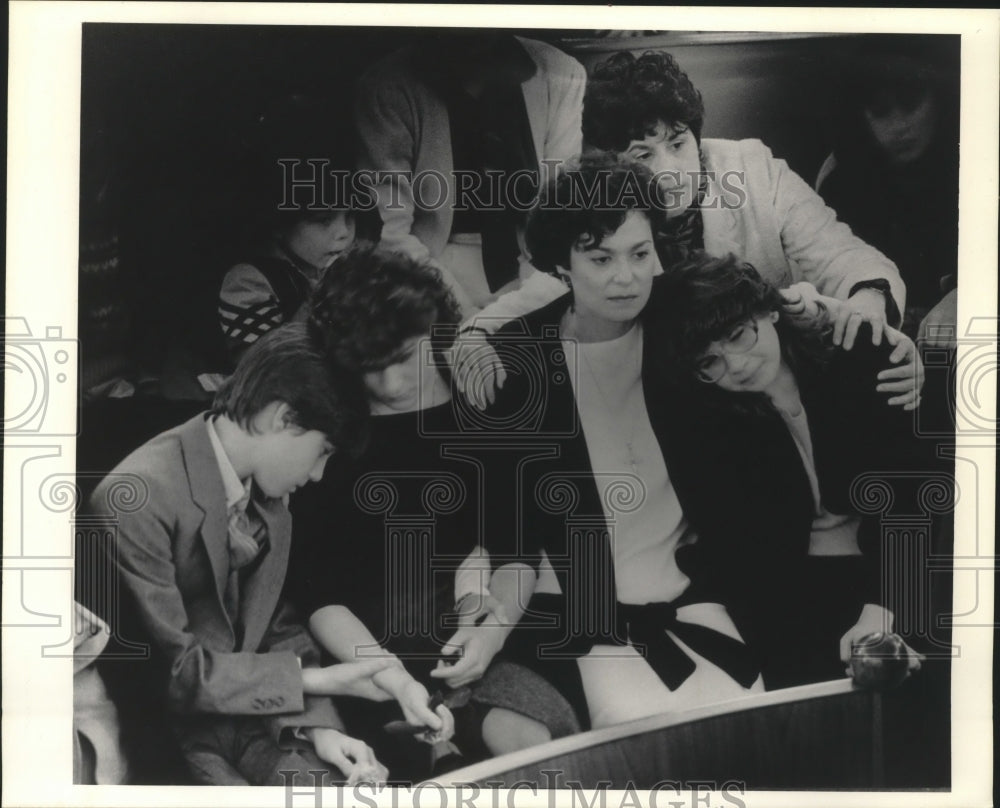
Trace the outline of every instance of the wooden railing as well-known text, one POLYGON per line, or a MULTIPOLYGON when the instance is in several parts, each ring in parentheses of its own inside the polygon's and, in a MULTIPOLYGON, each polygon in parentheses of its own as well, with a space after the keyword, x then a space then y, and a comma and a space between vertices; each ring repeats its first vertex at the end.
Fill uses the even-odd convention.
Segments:
POLYGON ((528 783, 547 789, 583 788, 650 789, 659 784, 737 781, 752 789, 852 789, 877 788, 883 781, 881 695, 856 688, 846 679, 766 693, 689 711, 659 715, 558 740, 448 773, 436 781, 443 786, 465 784, 501 788, 528 783))

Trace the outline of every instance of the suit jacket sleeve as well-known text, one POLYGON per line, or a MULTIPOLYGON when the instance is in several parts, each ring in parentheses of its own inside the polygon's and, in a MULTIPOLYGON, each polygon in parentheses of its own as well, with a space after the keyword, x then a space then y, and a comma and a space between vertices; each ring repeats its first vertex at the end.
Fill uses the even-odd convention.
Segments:
POLYGON ((882 279, 888 282, 899 312, 905 308, 905 287, 896 265, 880 252, 855 236, 847 225, 837 220, 835 212, 782 160, 774 158, 766 146, 758 143, 763 155, 785 255, 798 266, 804 279, 814 284, 822 294, 846 300, 856 284, 882 279))
MULTIPOLYGON (((277 648, 268 654, 224 651, 226 640, 217 643, 195 634, 178 583, 173 548, 177 517, 163 505, 168 495, 163 492, 157 495, 155 482, 151 482, 151 495, 147 504, 135 512, 118 514, 118 533, 115 547, 115 563, 124 586, 133 597, 138 616, 155 648, 164 658, 167 668, 167 702, 171 711, 183 714, 242 714, 263 716, 301 712, 305 707, 301 673, 295 651, 277 648)), ((94 498, 96 512, 107 511, 101 503, 104 498, 100 487, 94 498)), ((215 586, 206 562, 206 580, 190 583, 196 586, 215 586)))
MULTIPOLYGON (((298 657, 303 668, 320 666, 319 648, 303 624, 299 622, 297 613, 288 602, 283 600, 279 605, 259 649, 270 654, 290 651, 298 657)), ((303 712, 268 717, 269 728, 280 744, 285 745, 292 740, 292 730, 313 727, 324 727, 343 729, 343 725, 329 697, 305 694, 303 712)))

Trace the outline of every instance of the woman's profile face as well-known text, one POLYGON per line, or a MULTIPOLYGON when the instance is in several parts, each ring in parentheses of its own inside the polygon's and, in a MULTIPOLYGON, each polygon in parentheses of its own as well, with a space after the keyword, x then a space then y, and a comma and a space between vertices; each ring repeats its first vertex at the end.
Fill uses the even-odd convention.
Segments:
POLYGON ((936 106, 933 93, 928 87, 919 91, 891 94, 865 105, 864 116, 870 131, 879 148, 893 164, 902 165, 915 161, 925 153, 933 140, 936 115, 936 106))
POLYGON ((720 356, 724 371, 715 383, 724 390, 737 393, 766 392, 778 377, 782 359, 780 339, 775 326, 778 316, 777 311, 734 325, 724 339, 713 341, 698 359, 695 365, 703 368, 719 362, 720 356), (752 330, 756 324, 756 341, 753 340, 752 330), (747 345, 751 346, 744 350, 740 348, 747 345))
POLYGON ((617 231, 607 236, 600 243, 571 248, 568 275, 572 287, 575 312, 578 317, 600 323, 630 323, 637 318, 649 299, 653 278, 660 266, 654 249, 652 233, 648 217, 644 212, 630 211, 617 231))
POLYGON ((681 214, 693 204, 696 198, 700 168, 700 162, 698 144, 693 133, 686 126, 678 125, 675 129, 661 120, 644 139, 631 141, 623 155, 648 167, 656 179, 659 198, 668 218, 681 214))

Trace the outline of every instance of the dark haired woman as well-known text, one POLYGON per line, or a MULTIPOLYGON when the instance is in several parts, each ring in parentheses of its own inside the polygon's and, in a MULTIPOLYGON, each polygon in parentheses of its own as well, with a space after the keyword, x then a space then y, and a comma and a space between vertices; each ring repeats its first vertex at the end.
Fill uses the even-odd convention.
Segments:
POLYGON ((873 36, 863 39, 840 78, 842 86, 835 115, 834 150, 817 177, 817 190, 844 222, 895 262, 908 288, 902 330, 913 338, 932 309, 937 309, 923 330, 939 348, 948 343, 927 332, 929 325, 948 325, 954 339, 958 232, 958 43, 934 35, 917 37, 873 36))
MULTIPOLYGON (((849 657, 851 643, 868 633, 892 630, 893 616, 883 601, 879 518, 861 516, 857 503, 864 501, 863 474, 918 470, 911 418, 875 391, 874 377, 889 364, 887 346, 874 346, 863 338, 850 353, 833 344, 830 324, 790 322, 782 314, 783 298, 776 288, 762 279, 752 266, 731 256, 719 259, 696 253, 673 269, 659 300, 657 334, 667 366, 697 390, 707 412, 727 412, 757 429, 780 420, 787 428, 776 448, 799 461, 783 467, 761 467, 760 473, 786 494, 786 511, 807 505, 812 517, 784 570, 801 570, 797 576, 760 580, 761 601, 744 606, 754 613, 751 624, 765 627, 761 640, 776 674, 770 683, 795 684, 835 677, 849 657)), ((834 309, 841 303, 828 299, 825 304, 834 309)))
POLYGON ((467 705, 444 687, 443 700, 431 701, 430 692, 441 687, 429 674, 443 663, 442 649, 462 623, 481 618, 487 626, 498 620, 498 611, 480 607, 490 596, 480 582, 490 565, 478 545, 487 516, 477 466, 463 455, 448 376, 440 353, 459 319, 457 304, 435 269, 403 255, 366 247, 347 252, 324 278, 310 304, 309 330, 334 366, 362 377, 370 399, 370 439, 361 458, 336 461, 315 492, 304 491, 292 502, 297 534, 290 582, 318 642, 338 660, 393 654, 401 663, 375 676, 373 681, 395 700, 385 705, 368 702, 342 705, 348 725, 382 751, 394 780, 422 779, 431 773, 411 737, 393 738, 379 731, 383 724, 398 717, 427 732, 423 739, 439 743, 453 736, 466 762, 539 743, 580 728, 569 705, 551 685, 521 667, 500 661, 460 684, 474 685, 467 705))
POLYGON ((547 188, 529 217, 526 235, 536 265, 567 283, 565 295, 503 327, 491 340, 507 371, 507 382, 483 417, 519 451, 516 512, 497 515, 507 529, 491 533, 490 553, 503 573, 521 572, 521 599, 506 650, 555 663, 570 659, 582 680, 590 722, 595 727, 741 697, 763 689, 754 647, 744 644, 727 608, 756 582, 785 568, 786 551, 810 517, 806 508, 783 508, 787 493, 763 478, 761 467, 783 474, 797 457, 775 455, 781 423, 754 430, 722 413, 705 412, 694 396, 672 385, 669 369, 660 362, 656 324, 662 272, 653 243, 652 175, 643 167, 610 153, 585 155, 547 188), (575 203, 587 189, 597 189, 591 205, 575 203))
MULTIPOLYGON (((896 393, 891 402, 911 409, 917 405, 921 372, 911 341, 889 326, 899 326, 899 313, 905 302, 905 287, 895 266, 882 254, 853 235, 819 196, 760 141, 705 139, 701 137, 704 112, 701 96, 670 54, 649 51, 638 58, 622 51, 597 66, 589 78, 584 101, 583 132, 585 147, 614 151, 646 166, 655 175, 662 214, 654 221, 654 236, 662 264, 666 269, 692 251, 702 249, 713 255, 735 254, 753 263, 767 280, 780 288, 806 281, 824 295, 845 301, 834 322, 834 340, 850 349, 861 322, 871 323, 873 340, 880 343, 884 335, 900 348, 895 363, 879 376, 880 391, 896 393)), ((542 272, 525 280, 520 289, 483 310, 474 325, 486 330, 558 297, 565 288, 542 272)), ((808 287, 796 285, 786 293, 791 305, 802 307, 810 302, 801 296, 808 287)), ((464 388, 465 373, 459 368, 458 379, 464 388)))

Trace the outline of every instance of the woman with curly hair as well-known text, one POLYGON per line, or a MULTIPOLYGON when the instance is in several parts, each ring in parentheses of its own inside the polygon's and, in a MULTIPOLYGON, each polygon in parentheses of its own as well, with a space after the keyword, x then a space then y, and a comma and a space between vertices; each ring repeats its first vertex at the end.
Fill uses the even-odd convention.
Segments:
POLYGON ((859 515, 855 487, 864 473, 911 470, 917 456, 911 418, 875 390, 874 378, 890 364, 887 345, 873 346, 865 333, 850 353, 832 342, 832 323, 842 302, 827 297, 819 300, 828 316, 808 324, 792 321, 783 314, 784 297, 749 264, 732 256, 714 258, 702 253, 695 253, 675 266, 665 282, 655 322, 662 360, 681 388, 691 389, 709 413, 728 413, 754 430, 782 422, 786 428, 775 451, 798 462, 769 466, 761 474, 786 495, 785 512, 805 507, 811 518, 781 568, 780 579, 755 581, 759 595, 735 607, 738 617, 755 629, 748 641, 764 652, 772 675, 768 686, 798 684, 836 677, 848 660, 852 642, 869 633, 892 630, 893 616, 883 601, 879 518, 859 515))
POLYGON ((799 534, 805 514, 781 509, 786 493, 761 478, 757 463, 781 473, 791 458, 771 457, 774 429, 746 429, 723 414, 711 418, 694 398, 679 391, 659 358, 661 342, 656 330, 663 272, 653 245, 653 177, 645 168, 612 153, 591 153, 570 164, 544 191, 528 219, 526 238, 538 267, 567 283, 564 296, 504 326, 490 340, 507 370, 508 380, 484 418, 509 434, 510 451, 518 451, 515 513, 496 515, 511 525, 506 532, 491 531, 487 546, 501 573, 521 572, 521 608, 513 615, 505 651, 538 660, 569 661, 581 681, 588 717, 593 728, 742 697, 764 689, 759 660, 728 612, 728 604, 783 564, 783 548, 799 534))
POLYGON ((446 662, 442 652, 457 628, 474 621, 487 623, 499 621, 503 612, 480 582, 490 563, 477 545, 487 516, 477 467, 450 446, 462 444, 443 356, 459 319, 457 303, 434 268, 401 254, 362 246, 340 258, 323 279, 310 303, 309 330, 335 368, 361 377, 368 392, 371 414, 367 447, 359 459, 340 458, 314 492, 304 491, 291 502, 298 534, 289 587, 320 645, 338 660, 391 654, 401 663, 374 676, 374 681, 394 702, 341 704, 347 723, 383 755, 394 781, 423 779, 446 763, 427 762, 414 738, 434 744, 434 758, 447 754, 452 736, 465 762, 511 751, 579 730, 572 709, 553 687, 528 670, 501 659, 459 684, 472 687, 441 688, 431 673, 446 662), (406 722, 412 730, 390 735, 381 726, 394 719, 406 722))
MULTIPOLYGON (((869 322, 875 343, 887 340, 900 347, 891 366, 879 378, 880 391, 895 393, 891 403, 913 409, 919 398, 919 368, 912 343, 896 330, 905 301, 905 287, 894 264, 878 251, 854 236, 807 184, 758 140, 702 139, 704 108, 701 95, 670 54, 650 51, 638 57, 624 51, 595 66, 584 94, 583 126, 584 148, 614 151, 646 166, 656 177, 661 215, 654 223, 655 244, 665 270, 695 249, 719 256, 733 253, 754 264, 766 279, 785 291, 791 312, 815 313, 815 292, 844 301, 834 324, 834 341, 851 349, 860 324, 869 322)), ((559 296, 566 288, 540 272, 475 318, 474 327, 493 331, 497 323, 531 310, 559 296)), ((458 376, 464 387, 465 375, 460 368, 458 376)))

